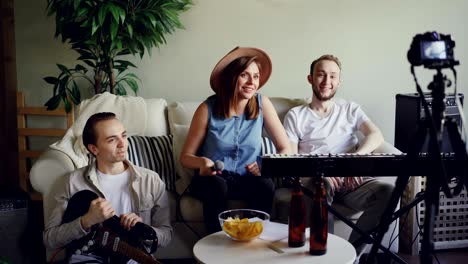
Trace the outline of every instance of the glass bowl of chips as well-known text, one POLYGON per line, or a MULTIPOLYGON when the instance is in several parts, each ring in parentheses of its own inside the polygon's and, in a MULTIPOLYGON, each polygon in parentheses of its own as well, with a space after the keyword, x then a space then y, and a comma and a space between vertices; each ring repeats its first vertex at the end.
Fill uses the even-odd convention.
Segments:
POLYGON ((250 209, 234 209, 225 211, 219 214, 219 221, 222 229, 227 236, 234 240, 239 241, 249 241, 254 239, 260 236, 264 229, 266 224, 269 223, 270 215, 262 211, 250 209))

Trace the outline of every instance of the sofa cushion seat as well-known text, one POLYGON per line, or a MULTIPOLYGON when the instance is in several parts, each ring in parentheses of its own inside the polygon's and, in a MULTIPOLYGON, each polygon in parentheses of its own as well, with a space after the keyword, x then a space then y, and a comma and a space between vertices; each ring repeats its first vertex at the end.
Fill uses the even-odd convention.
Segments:
POLYGON ((181 216, 186 222, 204 222, 203 211, 203 205, 201 201, 188 194, 185 194, 180 197, 180 199, 179 203, 181 216))

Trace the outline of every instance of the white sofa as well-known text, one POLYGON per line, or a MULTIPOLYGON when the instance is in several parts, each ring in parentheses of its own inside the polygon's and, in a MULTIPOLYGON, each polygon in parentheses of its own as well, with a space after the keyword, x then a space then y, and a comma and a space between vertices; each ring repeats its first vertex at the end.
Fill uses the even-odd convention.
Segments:
MULTIPOLYGON (((181 195, 190 183, 192 171, 183 168, 178 161, 179 154, 184 142, 193 113, 200 102, 174 102, 169 104, 163 99, 147 99, 131 97, 116 97, 110 94, 103 94, 84 101, 77 110, 74 124, 62 141, 49 148, 33 165, 30 175, 33 188, 43 194, 44 216, 45 222, 55 205, 53 197, 57 184, 63 176, 83 165, 83 163, 78 162, 76 152, 80 152, 81 133, 84 123, 91 114, 95 112, 110 111, 115 112, 125 125, 129 136, 142 136, 147 139, 164 138, 164 142, 169 144, 165 151, 154 155, 163 156, 165 165, 163 172, 156 168, 168 186, 171 206, 171 218, 174 230, 174 238, 168 247, 158 249, 157 257, 161 259, 191 258, 193 246, 200 237, 205 235, 201 202, 187 194, 181 195), (57 146, 65 146, 65 151, 57 146), (67 138, 70 142, 64 142, 67 138)), ((275 197, 272 218, 283 222, 287 222, 289 191, 284 188, 278 188, 275 197)), ((304 103, 304 99, 270 98, 274 105, 281 120, 291 107, 304 103)), ((334 225, 334 233, 347 239, 352 230, 341 221, 335 220, 334 225)), ((393 153, 399 153, 399 151, 386 142, 378 152, 393 153)), ((392 244, 392 250, 397 252, 398 240, 392 244)), ((346 209, 338 206, 337 209, 347 215, 346 209)), ((395 178, 387 176, 386 180, 394 182, 395 178)), ((134 143, 129 152, 135 149, 134 143)), ((357 215, 349 216, 354 220, 357 215)), ((47 252, 47 256, 51 257, 51 252, 47 252)), ((134 157, 130 153, 128 158, 134 157)), ((158 164, 164 164, 161 160, 158 164)))

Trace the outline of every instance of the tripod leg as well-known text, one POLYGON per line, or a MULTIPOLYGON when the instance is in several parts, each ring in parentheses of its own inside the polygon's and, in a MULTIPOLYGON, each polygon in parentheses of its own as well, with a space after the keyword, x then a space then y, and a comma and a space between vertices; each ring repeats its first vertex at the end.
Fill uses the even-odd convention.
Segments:
MULTIPOLYGON (((429 174, 426 179, 426 186, 425 213, 423 232, 423 238, 421 244, 421 252, 420 259, 422 263, 432 263, 432 257, 431 253, 434 249, 433 230, 435 219, 438 213, 440 191, 441 187, 448 197, 452 197, 452 195, 448 185, 448 179, 444 163, 441 156, 440 147, 443 144, 442 135, 443 128, 438 129, 433 127, 430 132, 429 149, 429 156, 432 166, 429 174)), ((432 110, 437 113, 435 109, 432 110)))
POLYGON ((425 215, 423 231, 423 239, 421 245, 421 255, 420 257, 421 263, 432 263, 432 258, 431 253, 434 249, 433 236, 433 229, 435 218, 438 213, 439 191, 438 184, 430 184, 430 182, 437 182, 435 181, 427 181, 426 189, 425 210, 425 215))

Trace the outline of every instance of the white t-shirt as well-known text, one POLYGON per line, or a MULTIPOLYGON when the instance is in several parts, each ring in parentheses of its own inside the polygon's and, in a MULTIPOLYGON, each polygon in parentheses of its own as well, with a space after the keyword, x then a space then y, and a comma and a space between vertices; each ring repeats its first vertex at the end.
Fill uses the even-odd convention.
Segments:
MULTIPOLYGON (((113 175, 109 174, 105 174, 98 170, 97 171, 97 175, 99 183, 104 195, 106 200, 110 201, 115 211, 117 216, 127 213, 134 212, 132 205, 130 186, 130 173, 128 169, 123 172, 119 174, 113 175)), ((87 255, 85 254, 83 255, 73 254, 70 259, 70 263, 107 263, 107 261, 104 261, 102 257, 91 254, 87 255)), ((126 262, 128 264, 137 264, 139 263, 131 259, 126 262)))
POLYGON ((313 153, 311 154, 346 153, 352 151, 356 148, 358 141, 356 134, 363 122, 370 120, 358 104, 340 99, 337 99, 334 104, 329 114, 325 117, 321 117, 311 109, 309 104, 295 107, 289 110, 284 119, 284 126, 290 141, 298 144, 298 153, 304 154, 313 153))
POLYGON ((105 174, 97 170, 97 174, 100 186, 105 196, 105 199, 111 202, 112 206, 116 212, 116 215, 119 216, 126 213, 134 212, 132 205, 132 200, 130 190, 130 173, 128 169, 123 172, 115 175, 105 174))

